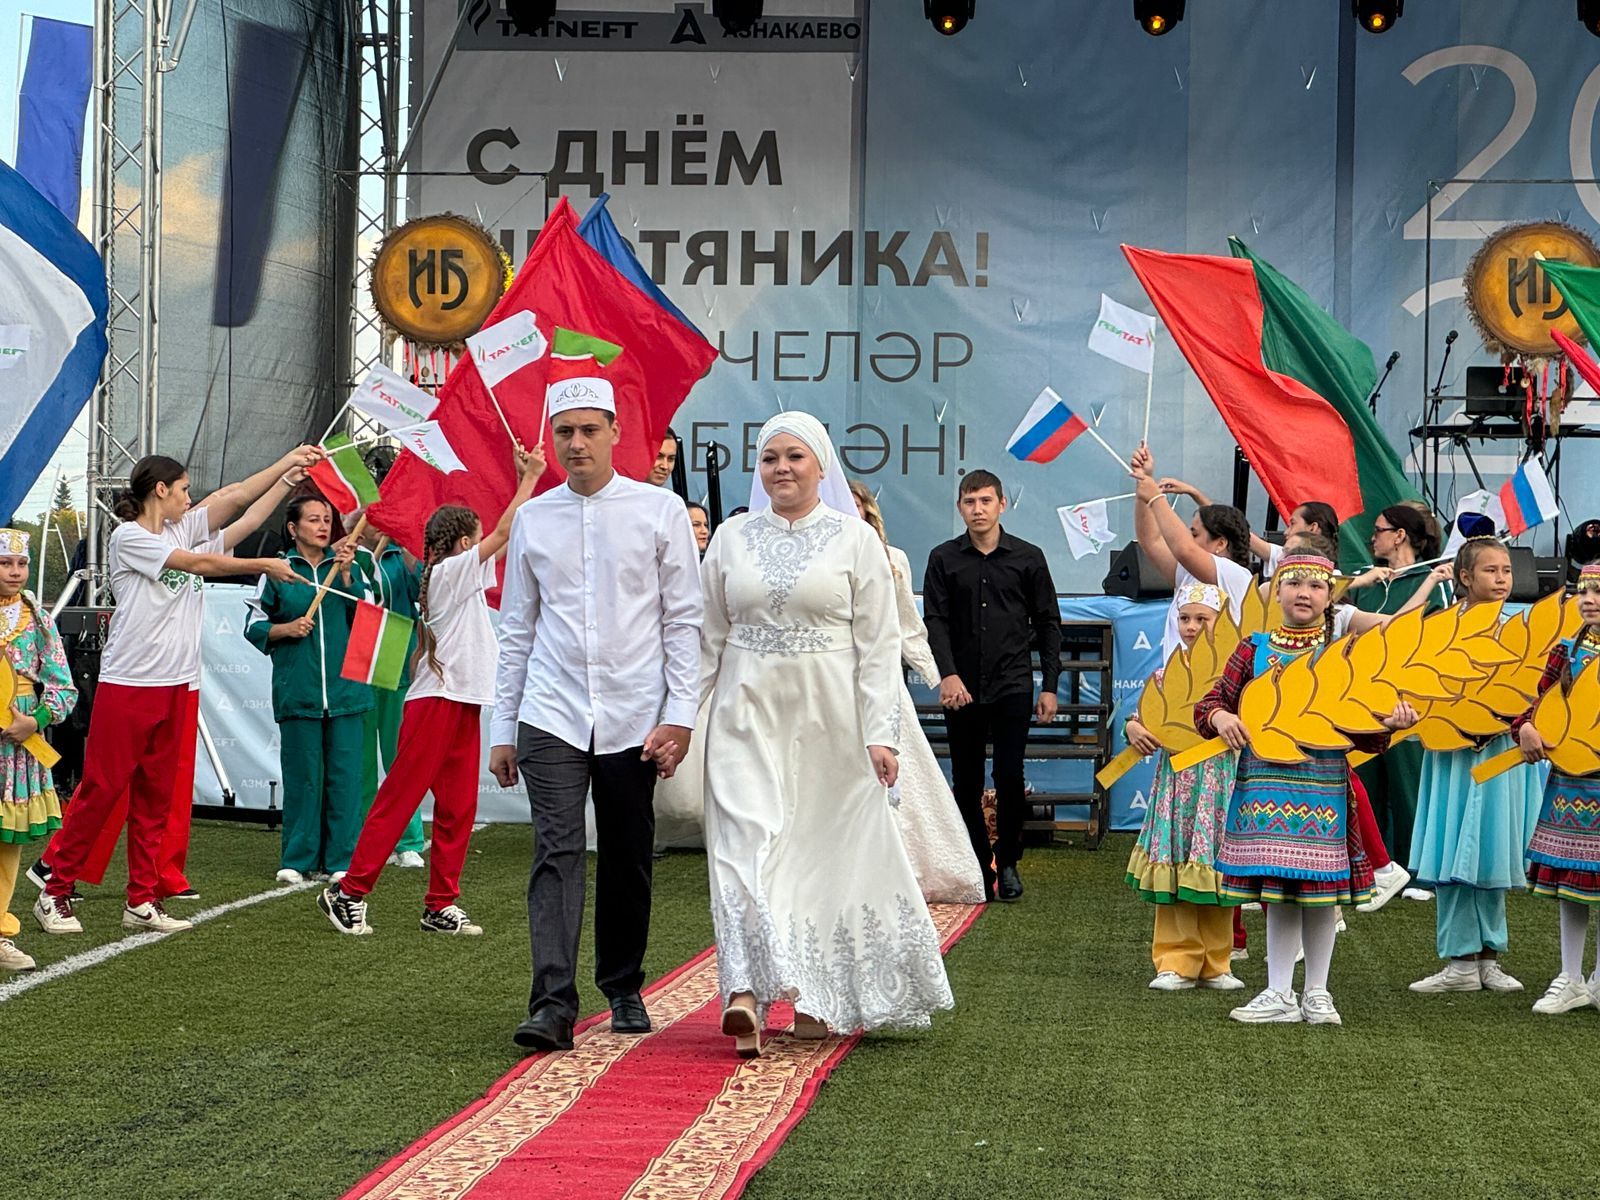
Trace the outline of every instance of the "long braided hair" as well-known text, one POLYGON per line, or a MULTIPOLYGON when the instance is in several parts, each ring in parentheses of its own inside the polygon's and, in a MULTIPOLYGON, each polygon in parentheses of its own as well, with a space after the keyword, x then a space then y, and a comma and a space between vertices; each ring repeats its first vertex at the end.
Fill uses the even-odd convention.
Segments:
POLYGON ((461 538, 473 536, 480 528, 479 517, 471 509, 456 505, 445 505, 436 510, 426 524, 424 535, 424 568, 419 592, 418 609, 420 620, 416 628, 417 647, 413 662, 413 672, 417 669, 424 657, 435 672, 442 676, 443 672, 436 656, 437 642, 430 627, 429 592, 432 571, 435 565, 451 555, 452 549, 461 538))

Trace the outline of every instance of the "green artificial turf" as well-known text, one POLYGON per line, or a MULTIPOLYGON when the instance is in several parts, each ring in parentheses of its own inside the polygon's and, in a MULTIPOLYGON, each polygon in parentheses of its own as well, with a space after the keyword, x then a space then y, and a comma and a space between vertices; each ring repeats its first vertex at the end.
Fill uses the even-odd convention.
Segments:
MULTIPOLYGON (((1117 836, 1096 853, 1064 848, 1029 853, 1023 902, 989 910, 948 957, 958 1007, 926 1033, 867 1037, 824 1086, 814 1107, 745 1194, 753 1200, 1015 1197, 1533 1197, 1578 1195, 1592 1188, 1600 1141, 1586 1104, 1600 1061, 1600 1012, 1536 1018, 1528 1007, 1557 969, 1555 906, 1520 895, 1511 899, 1509 969, 1530 987, 1528 995, 1415 996, 1404 985, 1434 968, 1431 905, 1398 900, 1340 936, 1331 985, 1346 1027, 1238 1027, 1225 1014, 1264 983, 1262 919, 1251 917, 1252 959, 1238 966, 1246 992, 1157 994, 1148 990, 1151 911, 1120 882, 1130 839, 1117 836)), ((415 930, 423 873, 388 871, 371 904, 375 938, 334 935, 307 893, 255 906, 0 1004, 0 1075, 7 1116, 6 1172, 32 1196, 232 1199, 334 1196, 482 1092, 517 1060, 507 1037, 523 1010, 528 977, 524 900, 528 830, 495 826, 475 836, 463 903, 489 931, 483 939, 432 939, 415 930)), ((710 941, 703 857, 676 853, 659 862, 649 972, 662 975, 710 941)), ((192 860, 204 907, 268 887, 276 843, 250 827, 198 826, 192 860)), ((26 915, 23 891, 24 946, 44 963, 116 933, 116 888, 91 891, 84 939, 46 939, 26 915)), ((579 970, 586 1008, 599 1007, 587 958, 579 970)))

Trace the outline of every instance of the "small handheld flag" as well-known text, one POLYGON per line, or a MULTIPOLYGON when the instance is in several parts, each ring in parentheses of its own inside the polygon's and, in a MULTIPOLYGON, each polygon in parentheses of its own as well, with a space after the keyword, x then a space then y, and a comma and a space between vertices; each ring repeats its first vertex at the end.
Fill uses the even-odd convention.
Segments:
POLYGON ((1053 461, 1063 450, 1081 435, 1086 433, 1102 446, 1120 466, 1126 470, 1127 462, 1048 385, 1038 396, 1008 440, 1006 450, 1019 460, 1046 463, 1053 461))
POLYGON ((438 422, 430 421, 396 433, 396 437, 408 451, 435 469, 445 473, 464 471, 466 467, 451 445, 438 422))
POLYGON ((1108 500, 1100 499, 1084 503, 1060 507, 1057 511, 1070 549, 1075 560, 1100 552, 1115 540, 1115 533, 1109 528, 1108 500))
POLYGON ((1558 515, 1559 506, 1540 460, 1533 458, 1522 464, 1515 473, 1501 488, 1499 498, 1505 514, 1507 531, 1514 537, 1558 515))
POLYGON ((1088 338, 1088 349, 1131 368, 1148 374, 1152 373, 1154 360, 1153 335, 1156 321, 1154 317, 1123 305, 1102 294, 1100 312, 1088 338))
POLYGON ((467 346, 485 384, 492 388, 514 372, 540 359, 549 347, 536 325, 533 313, 523 309, 465 339, 467 346))
POLYGON ((388 430, 395 430, 429 420, 438 406, 437 399, 409 382, 388 367, 376 365, 350 396, 349 406, 388 430))
POLYGON ((360 454, 347 436, 341 434, 328 437, 323 444, 328 456, 310 468, 308 475, 338 512, 345 514, 354 513, 379 500, 379 490, 360 454))
POLYGON ((341 673, 343 678, 387 690, 398 690, 411 643, 415 622, 372 603, 361 601, 357 605, 341 673))

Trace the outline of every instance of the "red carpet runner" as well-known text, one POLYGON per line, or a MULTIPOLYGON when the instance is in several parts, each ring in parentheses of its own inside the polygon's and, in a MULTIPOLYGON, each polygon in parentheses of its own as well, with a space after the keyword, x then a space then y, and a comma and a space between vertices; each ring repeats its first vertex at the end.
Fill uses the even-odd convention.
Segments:
MULTIPOLYGON (((784 1034, 793 1014, 786 1005, 769 1014, 769 1041, 758 1059, 740 1061, 721 1032, 714 951, 707 951, 655 984, 647 993, 655 1032, 643 1037, 617 1036, 609 1032, 609 1014, 584 1022, 571 1052, 531 1056, 495 1084, 486 1096, 359 1183, 344 1200, 491 1200, 536 1196, 543 1200, 733 1200, 773 1154, 813 1101, 822 1082, 859 1040, 859 1035, 802 1042, 784 1034)), ((971 927, 982 908, 962 905, 931 905, 930 910, 946 951, 971 927)))

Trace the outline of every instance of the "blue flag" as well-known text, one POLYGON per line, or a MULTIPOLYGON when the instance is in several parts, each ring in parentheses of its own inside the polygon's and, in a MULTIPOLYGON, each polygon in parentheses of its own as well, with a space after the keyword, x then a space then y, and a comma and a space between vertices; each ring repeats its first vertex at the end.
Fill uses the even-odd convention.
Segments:
POLYGON ((13 513, 46 465, 94 389, 106 353, 107 287, 104 266, 92 247, 67 218, 14 169, 0 161, 0 519, 13 513))
POLYGON ((610 195, 604 192, 588 210, 578 227, 579 236, 598 252, 618 271, 650 299, 662 307, 687 328, 699 335, 700 331, 657 285, 635 255, 605 207, 610 195))
POLYGON ((93 27, 35 16, 32 21, 28 55, 19 93, 16 170, 75 225, 80 208, 82 151, 88 98, 91 86, 93 27))

